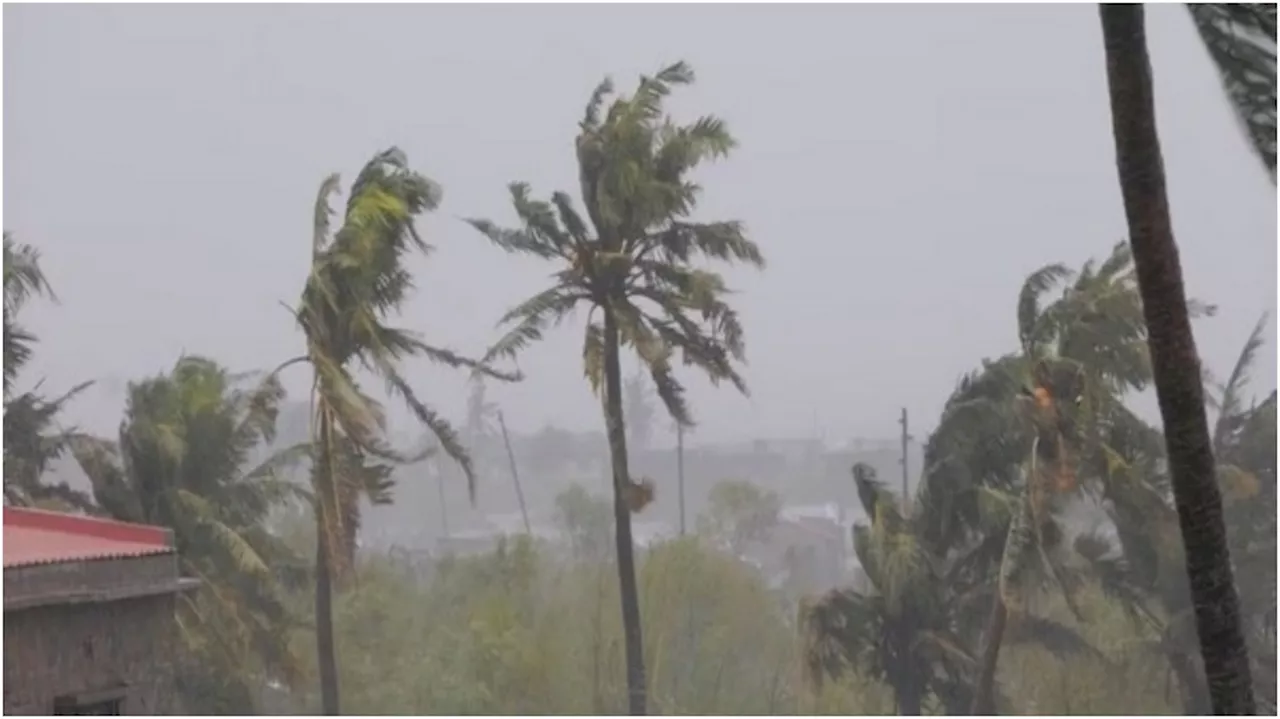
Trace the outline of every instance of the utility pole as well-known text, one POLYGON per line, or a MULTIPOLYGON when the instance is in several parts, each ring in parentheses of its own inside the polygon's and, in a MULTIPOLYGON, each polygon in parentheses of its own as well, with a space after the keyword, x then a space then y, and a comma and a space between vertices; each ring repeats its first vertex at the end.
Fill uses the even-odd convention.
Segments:
POLYGON ((905 406, 901 411, 901 416, 899 422, 901 426, 901 449, 902 455, 900 461, 902 468, 902 500, 904 512, 909 511, 910 501, 908 482, 909 473, 908 460, 908 448, 911 437, 909 433, 908 414, 905 406))
POLYGON ((684 471, 684 428, 682 423, 677 422, 676 428, 677 440, 677 468, 679 512, 679 529, 681 537, 686 534, 685 484, 684 471))
POLYGON ((448 510, 444 485, 445 483, 444 474, 438 460, 431 465, 434 471, 438 490, 442 531, 445 545, 447 547, 451 539, 448 520, 448 510))
POLYGON ((497 416, 507 456, 509 461, 509 465, 521 512, 526 535, 532 537, 531 527, 529 518, 514 456, 502 412, 498 411, 497 416))

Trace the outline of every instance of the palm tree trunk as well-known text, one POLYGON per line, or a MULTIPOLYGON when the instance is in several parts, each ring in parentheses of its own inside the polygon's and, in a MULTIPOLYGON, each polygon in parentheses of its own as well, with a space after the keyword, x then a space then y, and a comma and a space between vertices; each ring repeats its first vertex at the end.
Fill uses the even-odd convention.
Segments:
POLYGON ((992 610, 985 633, 985 641, 979 665, 979 676, 977 680, 971 711, 975 715, 995 715, 994 696, 995 675, 1008 617, 1007 607, 997 590, 993 599, 992 610))
POLYGON ((1248 654, 1240 622, 1239 602, 1233 577, 1204 404, 1200 365, 1188 315, 1177 247, 1173 236, 1155 117, 1151 69, 1145 41, 1143 5, 1099 5, 1103 29, 1118 171, 1148 336, 1154 379, 1163 422, 1173 490, 1184 546, 1197 627, 1213 710, 1216 714, 1247 715, 1255 712, 1248 654))
POLYGON ((617 565, 619 579, 626 662, 629 712, 633 715, 646 715, 646 690, 641 625, 635 567, 630 508, 626 500, 626 491, 630 483, 626 446, 621 391, 621 376, 619 356, 619 331, 611 313, 606 310, 604 328, 605 417, 613 472, 617 565))
POLYGON ((336 715, 340 713, 338 676, 332 614, 332 576, 328 544, 329 533, 326 526, 325 513, 321 506, 321 500, 318 496, 316 500, 317 536, 315 613, 318 667, 323 715, 336 715))
POLYGON ((899 710, 899 716, 922 716, 922 697, 919 690, 912 688, 897 695, 896 700, 899 710))
POLYGON ((332 613, 333 575, 333 534, 328 511, 337 511, 337 507, 329 508, 330 488, 335 486, 333 453, 334 449, 333 418, 322 412, 317 419, 318 440, 315 447, 320 451, 313 453, 313 506, 316 522, 316 568, 315 615, 317 660, 323 715, 336 715, 340 714, 339 685, 332 613))

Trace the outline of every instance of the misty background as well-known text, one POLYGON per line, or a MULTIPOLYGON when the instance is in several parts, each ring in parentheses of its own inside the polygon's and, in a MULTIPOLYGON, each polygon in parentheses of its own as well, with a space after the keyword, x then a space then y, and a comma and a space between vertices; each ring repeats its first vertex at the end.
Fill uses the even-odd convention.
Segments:
MULTIPOLYGON (((6 5, 4 18, 4 227, 42 250, 42 264, 62 302, 32 304, 23 319, 40 338, 40 349, 21 381, 57 390, 91 378, 99 383, 69 407, 64 420, 109 436, 120 421, 126 382, 168 370, 179 353, 206 354, 235 369, 267 369, 302 351, 303 337, 281 304, 296 301, 308 268, 312 202, 322 177, 337 170, 348 181, 372 153, 395 144, 446 191, 443 207, 419 226, 437 252, 408 260, 420 287, 398 323, 474 356, 498 336, 493 324, 505 309, 545 284, 545 266, 503 255, 459 218, 511 219, 506 183, 527 180, 536 194, 577 189, 572 140, 587 95, 605 74, 628 87, 637 75, 682 58, 698 70, 699 83, 671 101, 676 115, 709 110, 724 118, 742 146, 729 161, 706 169, 700 217, 743 219, 771 263, 766 273, 728 272, 747 333, 749 399, 685 373, 698 427, 687 439, 692 496, 729 472, 755 472, 790 503, 852 502, 847 458, 860 453, 895 483, 899 409, 912 417, 912 475, 920 469, 919 448, 960 375, 1016 347, 1016 293, 1027 273, 1051 261, 1077 267, 1125 237, 1096 10, 1092 5, 1028 6, 532 6, 6 5), (748 459, 784 444, 798 458, 777 466, 748 459), (719 452, 748 460, 700 461, 719 452)), ((1260 314, 1276 310, 1276 198, 1244 140, 1184 9, 1156 5, 1147 13, 1171 206, 1189 294, 1218 305, 1218 315, 1195 325, 1204 365, 1225 375, 1260 314)), ((488 399, 500 405, 523 463, 540 432, 600 433, 600 411, 580 371, 580 332, 565 326, 521 357, 524 383, 488 387, 488 399)), ((419 391, 459 427, 466 421, 466 375, 424 364, 407 370, 419 391)), ((658 482, 657 516, 672 519, 674 466, 669 420, 658 418, 649 454, 637 453, 637 469, 658 482)), ((501 454, 482 475, 482 510, 515 509, 501 454)), ((401 479, 395 523, 420 523, 436 487, 401 479)), ((573 477, 529 472, 525 492, 541 508, 573 477)), ((305 401, 306 373, 285 374, 292 400, 305 401)), ((603 493, 606 474, 585 468, 576 480, 603 493)), ((446 501, 466 512, 465 490, 457 477, 446 501)), ((400 406, 391 403, 392 422, 416 434, 400 406)), ((1261 395, 1276 386, 1269 372, 1249 394, 1261 395)), ((1275 366, 1274 330, 1262 358, 1275 366)), ((1155 420, 1154 399, 1136 403, 1155 420)))

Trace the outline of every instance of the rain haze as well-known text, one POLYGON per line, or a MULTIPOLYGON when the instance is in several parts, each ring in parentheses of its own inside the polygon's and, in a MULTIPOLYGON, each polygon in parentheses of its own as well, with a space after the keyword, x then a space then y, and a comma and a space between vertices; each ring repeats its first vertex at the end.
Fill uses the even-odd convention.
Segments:
MULTIPOLYGON (((1078 266, 1127 234, 1116 181, 1100 38, 1093 6, 146 6, 6 6, 5 13, 5 228, 39 242, 61 303, 32 305, 30 321, 43 345, 30 372, 55 387, 98 378, 103 388, 75 405, 80 421, 97 430, 115 429, 125 381, 167 368, 180 352, 208 354, 237 369, 267 368, 299 353, 303 340, 280 303, 296 301, 308 263, 311 209, 320 180, 333 171, 350 180, 371 153, 395 145, 444 189, 443 207, 420 223, 436 254, 412 260, 420 289, 405 307, 402 324, 459 350, 478 355, 497 337, 496 318, 546 283, 545 267, 505 256, 457 218, 482 217, 512 222, 506 183, 527 180, 538 194, 577 190, 573 140, 587 95, 606 74, 622 86, 679 58, 695 67, 699 82, 673 99, 677 117, 720 114, 740 141, 740 150, 699 174, 706 191, 700 217, 743 220, 770 262, 766 272, 729 275, 747 333, 749 399, 689 377, 700 438, 893 436, 900 406, 916 417, 935 417, 960 374, 1017 346, 1014 304, 1024 275, 1049 261, 1078 266)), ((1219 316, 1195 326, 1206 365, 1226 371, 1260 314, 1276 306, 1276 202, 1220 94, 1212 66, 1180 7, 1152 7, 1149 17, 1160 127, 1188 293, 1219 305, 1219 316)), ((513 426, 597 429, 602 423, 578 361, 582 335, 565 327, 520 360, 527 381, 491 390, 513 426)), ((465 407, 466 378, 425 364, 412 370, 418 387, 452 418, 465 407)), ((302 372, 287 381, 294 393, 308 386, 302 372)))
MULTIPOLYGON (((729 157, 699 166, 692 176, 703 189, 694 220, 741 220, 768 260, 764 271, 734 267, 724 273, 745 330, 747 395, 679 368, 696 425, 683 440, 689 447, 763 447, 765 442, 816 442, 840 458, 802 465, 818 479, 746 477, 777 494, 785 516, 803 506, 837 506, 842 561, 855 562, 847 528, 866 513, 849 478, 849 457, 872 464, 896 491, 901 411, 910 416, 910 485, 918 484, 927 441, 962 376, 1019 349, 1016 306, 1027 275, 1047 264, 1102 260, 1129 234, 1117 172, 1102 34, 1095 5, 102 5, 6 5, 3 11, 4 230, 36 248, 58 301, 33 300, 23 307, 22 322, 39 340, 17 384, 53 393, 90 379, 96 384, 61 411, 61 424, 115 439, 130 383, 169 372, 180 355, 206 356, 235 371, 268 370, 306 351, 306 340, 292 314, 310 270, 313 208, 323 178, 340 172, 342 196, 371 155, 394 146, 444 190, 441 206, 416 221, 432 252, 407 256, 417 287, 390 323, 475 358, 499 338, 498 317, 552 282, 549 262, 505 253, 465 222, 472 217, 517 226, 507 184, 527 181, 538 199, 560 190, 582 202, 574 143, 590 92, 608 75, 623 95, 643 76, 682 59, 696 71, 696 83, 673 93, 666 107, 680 123, 711 113, 724 119, 738 144, 729 157)), ((1181 5, 1156 5, 1145 13, 1169 202, 1188 295, 1216 305, 1216 315, 1193 323, 1202 362, 1217 378, 1228 374, 1260 316, 1270 313, 1249 399, 1275 390, 1276 193, 1233 111, 1189 13, 1181 5)), ((583 377, 583 309, 519 355, 522 382, 485 385, 523 454, 532 455, 550 428, 604 439, 601 403, 583 377)), ((438 518, 435 483, 396 487, 396 506, 375 508, 369 531, 437 538, 484 523, 479 514, 517 511, 500 438, 477 459, 483 505, 472 510, 461 475, 449 466, 438 518)), ((652 441, 633 451, 635 467, 656 481, 655 534, 673 534, 686 509, 674 499, 674 426, 657 399, 652 441)), ((417 394, 462 429, 472 388, 466 372, 411 358, 401 368, 417 394)), ((569 481, 554 469, 522 468, 536 523, 550 520, 569 481)), ((712 506, 708 489, 736 464, 690 464, 691 516, 712 506)), ((290 404, 307 400, 313 375, 300 365, 282 374, 290 404)), ((384 401, 396 438, 422 433, 402 402, 384 401)), ((1153 390, 1125 399, 1143 419, 1160 427, 1153 390)), ((579 478, 593 496, 609 497, 608 463, 579 478)), ((64 457, 53 472, 88 487, 76 463, 64 457)), ((697 705, 708 713, 772 712, 770 708, 697 705)), ((520 703, 514 713, 564 712, 565 708, 520 703)), ((360 378, 381 399, 382 383, 361 371, 360 378)), ((623 352, 624 379, 637 371, 636 359, 623 352)), ((842 583, 833 575, 807 586, 825 590, 842 583)), ((369 704, 368 711, 413 712, 400 706, 369 704)), ((320 699, 309 694, 295 702, 314 711, 320 699)), ((512 707, 457 705, 499 714, 512 707)))

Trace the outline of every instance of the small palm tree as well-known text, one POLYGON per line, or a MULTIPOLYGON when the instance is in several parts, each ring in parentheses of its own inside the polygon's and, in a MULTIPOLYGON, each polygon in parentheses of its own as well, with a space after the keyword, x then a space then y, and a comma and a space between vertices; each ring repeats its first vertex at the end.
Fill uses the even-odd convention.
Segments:
POLYGON ((88 382, 78 385, 59 397, 49 399, 39 393, 39 386, 21 394, 13 394, 13 383, 21 370, 32 358, 37 337, 18 323, 18 314, 28 300, 37 295, 57 300, 40 266, 40 254, 36 248, 16 242, 9 232, 3 232, 3 330, 4 468, 3 472, 4 502, 11 504, 28 505, 37 504, 68 509, 88 510, 92 504, 84 493, 73 489, 66 483, 49 484, 43 480, 48 465, 66 452, 76 431, 56 428, 58 416, 69 402, 93 383, 88 382))
MULTIPOLYGON (((1155 383, 1161 411, 1174 496, 1185 552, 1198 634, 1214 713, 1251 715, 1255 710, 1247 646, 1244 638, 1207 418, 1199 359, 1192 331, 1177 246, 1174 240, 1154 106, 1154 83, 1146 44, 1144 8, 1140 5, 1100 5, 1117 168, 1143 303, 1155 383)), ((1224 86, 1274 184, 1276 155, 1276 13, 1274 5, 1233 10, 1191 5, 1192 16, 1219 69, 1224 86)))
POLYGON ((169 373, 129 385, 125 416, 116 442, 78 437, 73 445, 74 455, 90 480, 99 510, 119 520, 165 526, 173 531, 184 575, 202 580, 197 596, 183 595, 176 620, 194 660, 178 671, 190 712, 252 713, 256 666, 265 669, 267 678, 293 683, 300 675, 300 665, 289 649, 288 633, 297 625, 285 607, 280 584, 283 571, 300 563, 266 527, 269 512, 296 497, 295 489, 279 473, 306 453, 306 446, 289 447, 252 466, 251 457, 273 441, 277 408, 285 393, 278 384, 270 380, 250 390, 242 388, 244 380, 205 358, 183 357, 169 373))
POLYGON ((338 191, 339 177, 333 174, 322 183, 315 205, 310 273, 294 314, 306 337, 307 354, 284 363, 277 372, 294 363, 306 362, 312 368, 312 487, 317 528, 316 595, 317 647, 323 711, 327 714, 339 713, 338 679, 332 622, 332 582, 350 571, 359 523, 359 497, 378 502, 390 501, 392 466, 423 460, 430 452, 404 453, 391 448, 385 438, 385 419, 380 403, 363 391, 353 374, 358 366, 370 371, 433 433, 441 448, 463 468, 473 501, 476 487, 470 457, 450 424, 417 396, 399 368, 401 359, 418 356, 453 367, 466 367, 500 379, 511 380, 516 376, 488 370, 449 349, 429 345, 408 330, 387 326, 386 319, 398 310, 413 287, 413 276, 404 265, 405 255, 414 249, 426 254, 430 248, 414 227, 415 218, 439 206, 440 186, 408 168, 405 154, 394 148, 378 154, 365 165, 351 187, 341 226, 332 233, 330 199, 338 191))
POLYGON ((744 393, 747 387, 734 365, 744 357, 743 332, 735 312, 723 299, 728 290, 721 275, 694 264, 702 259, 765 265, 758 247, 746 238, 741 223, 732 221, 700 223, 689 220, 701 190, 687 175, 704 160, 726 156, 735 144, 722 120, 707 116, 681 126, 665 115, 663 102, 675 86, 691 84, 695 75, 685 63, 676 63, 652 77, 643 77, 633 96, 616 98, 603 117, 601 111, 613 88, 607 79, 591 94, 576 143, 585 220, 565 193, 556 192, 549 203, 531 199, 528 185, 514 182, 509 188, 521 229, 503 229, 484 219, 469 222, 501 248, 559 263, 553 285, 508 312, 500 322, 515 325, 488 352, 485 359, 510 358, 579 306, 589 307, 583 349, 584 371, 594 391, 601 393, 612 461, 618 564, 631 713, 645 714, 645 678, 630 517, 652 499, 652 486, 629 478, 620 360, 623 346, 635 351, 671 417, 685 425, 692 424, 682 386, 673 373, 676 351, 682 363, 702 369, 715 383, 726 379, 744 393))
POLYGON ((965 713, 969 704, 968 679, 976 662, 956 632, 955 597, 935 558, 927 551, 911 517, 904 517, 895 496, 876 480, 873 468, 859 463, 852 472, 869 523, 854 527, 854 548, 870 586, 867 590, 836 589, 800 609, 805 640, 805 660, 808 676, 818 684, 826 677, 837 678, 850 670, 865 672, 868 677, 885 681, 892 690, 900 715, 922 715, 926 699, 934 697, 947 713, 965 713))

